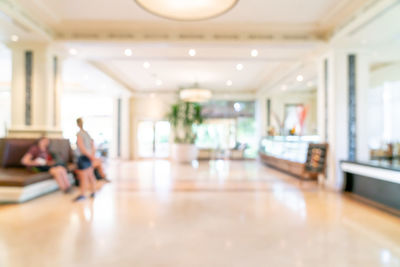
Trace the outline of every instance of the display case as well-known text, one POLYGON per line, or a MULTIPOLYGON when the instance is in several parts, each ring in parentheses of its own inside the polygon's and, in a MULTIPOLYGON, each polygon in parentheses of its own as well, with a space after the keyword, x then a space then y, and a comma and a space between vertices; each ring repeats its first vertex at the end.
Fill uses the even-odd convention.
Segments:
POLYGON ((260 159, 267 165, 278 169, 303 179, 317 179, 317 174, 308 172, 305 170, 305 166, 307 159, 308 148, 310 143, 319 143, 319 136, 274 136, 272 137, 266 137, 261 139, 259 150, 260 159))

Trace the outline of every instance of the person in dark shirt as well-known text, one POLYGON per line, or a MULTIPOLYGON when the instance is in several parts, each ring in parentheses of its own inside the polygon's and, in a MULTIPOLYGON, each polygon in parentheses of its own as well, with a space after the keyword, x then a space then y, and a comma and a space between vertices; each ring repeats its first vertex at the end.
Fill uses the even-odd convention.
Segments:
POLYGON ((67 172, 64 166, 57 165, 49 151, 49 146, 50 142, 48 138, 42 137, 37 141, 35 145, 31 146, 27 153, 23 157, 20 162, 31 170, 35 172, 49 172, 53 176, 60 188, 63 192, 67 193, 71 191, 71 185, 69 181, 67 172))

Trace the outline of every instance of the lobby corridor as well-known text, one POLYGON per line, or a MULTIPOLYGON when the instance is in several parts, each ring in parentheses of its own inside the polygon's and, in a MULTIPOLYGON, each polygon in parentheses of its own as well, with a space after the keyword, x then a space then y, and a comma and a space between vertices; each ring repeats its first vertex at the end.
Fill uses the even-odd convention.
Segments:
POLYGON ((110 162, 107 167, 112 183, 103 185, 95 198, 76 203, 72 202, 73 195, 51 194, 21 205, 0 205, 0 266, 20 267, 39 266, 83 266, 87 267, 116 266, 174 266, 252 266, 400 266, 400 218, 388 214, 334 192, 326 191, 313 182, 303 182, 266 167, 255 161, 204 161, 191 165, 181 165, 161 160, 149 161, 110 162))

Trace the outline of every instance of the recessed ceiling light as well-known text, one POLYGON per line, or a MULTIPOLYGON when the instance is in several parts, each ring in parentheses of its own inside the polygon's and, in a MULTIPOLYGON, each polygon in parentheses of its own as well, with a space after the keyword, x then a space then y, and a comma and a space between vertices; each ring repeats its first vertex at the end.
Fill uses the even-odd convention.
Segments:
POLYGON ((77 53, 78 53, 76 49, 72 48, 70 49, 69 50, 69 54, 72 55, 77 55, 77 53))
POLYGON ((300 82, 304 80, 304 77, 302 75, 298 75, 296 78, 296 80, 300 82))
POLYGON ((244 67, 243 64, 240 63, 236 65, 236 69, 239 71, 243 70, 244 67))
POLYGON ((226 83, 227 86, 232 86, 233 82, 231 80, 227 80, 226 83))
POLYGON ((143 67, 146 69, 149 69, 150 67, 150 63, 146 61, 146 62, 143 63, 143 67))
POLYGON ((125 49, 124 54, 127 56, 132 56, 132 50, 128 48, 129 49, 125 49))
POLYGON ((158 79, 156 81, 156 85, 159 86, 161 86, 163 84, 162 80, 158 79))
POLYGON ((257 57, 259 53, 257 49, 253 49, 251 52, 251 56, 253 57, 257 57))
POLYGON ((16 42, 18 42, 19 38, 17 35, 12 35, 11 37, 11 41, 16 42))
POLYGON ((191 57, 194 57, 196 54, 196 50, 194 49, 190 49, 188 53, 191 57))
POLYGON ((282 91, 286 91, 287 89, 287 85, 282 85, 281 88, 282 91))

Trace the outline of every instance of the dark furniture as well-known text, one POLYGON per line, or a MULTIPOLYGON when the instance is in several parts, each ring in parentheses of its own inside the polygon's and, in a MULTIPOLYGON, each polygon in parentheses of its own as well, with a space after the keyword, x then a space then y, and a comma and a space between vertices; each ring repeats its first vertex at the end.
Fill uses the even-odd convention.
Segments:
POLYGON ((400 216, 400 162, 392 161, 371 161, 367 162, 345 161, 341 161, 341 168, 344 173, 346 180, 345 187, 345 191, 363 201, 396 214, 400 216))
MULTIPOLYGON (((0 140, 0 202, 9 202, 13 203, 18 202, 23 202, 50 192, 57 190, 58 188, 57 184, 50 174, 45 172, 41 173, 33 173, 21 164, 21 159, 28 150, 31 145, 33 145, 36 139, 23 139, 5 138, 0 140)), ((68 140, 64 139, 51 139, 49 150, 56 155, 59 160, 68 164, 69 171, 73 170, 73 154, 68 140)), ((73 177, 70 172, 70 178, 73 182, 73 177)))

